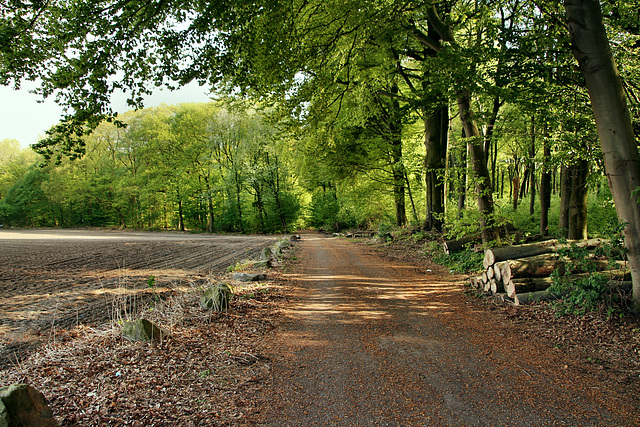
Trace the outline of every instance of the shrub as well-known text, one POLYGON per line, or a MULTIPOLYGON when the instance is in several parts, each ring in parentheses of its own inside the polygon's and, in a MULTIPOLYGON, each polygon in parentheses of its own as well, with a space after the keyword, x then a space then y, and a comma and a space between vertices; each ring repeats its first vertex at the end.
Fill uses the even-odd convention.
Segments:
POLYGON ((446 254, 443 249, 441 244, 437 241, 432 241, 427 244, 425 249, 426 255, 430 257, 435 263, 445 266, 451 271, 455 273, 471 273, 482 269, 482 263, 484 256, 481 252, 476 252, 468 250, 446 254))
MULTIPOLYGON (((616 287, 614 282, 607 274, 596 272, 596 266, 593 256, 584 248, 580 248, 573 244, 569 248, 560 250, 559 254, 568 259, 564 273, 556 269, 552 274, 553 284, 548 290, 552 292, 565 296, 553 305, 559 317, 570 314, 577 315, 583 315, 589 312, 604 309, 609 317, 621 313, 619 295, 611 290, 616 287), (587 272, 586 276, 577 277, 572 274, 578 272, 587 272)), ((614 263, 617 258, 625 258, 626 252, 622 246, 621 233, 623 227, 617 225, 613 228, 614 232, 610 243, 597 250, 596 255, 605 255, 614 263)))

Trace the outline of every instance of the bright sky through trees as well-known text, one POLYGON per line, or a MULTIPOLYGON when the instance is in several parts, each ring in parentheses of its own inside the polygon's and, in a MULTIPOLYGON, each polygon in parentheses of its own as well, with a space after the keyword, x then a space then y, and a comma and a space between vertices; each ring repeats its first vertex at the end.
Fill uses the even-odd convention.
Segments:
MULTIPOLYGON (((11 87, 0 86, 0 139, 15 139, 19 141, 22 147, 27 147, 36 142, 40 136, 44 135, 46 130, 60 120, 62 109, 56 104, 52 98, 48 99, 43 103, 38 103, 39 97, 28 92, 29 85, 25 84, 23 90, 15 91, 11 87)), ((206 102, 210 99, 207 93, 207 88, 193 83, 176 91, 160 90, 145 99, 145 106, 151 107, 165 103, 170 105, 174 104, 196 102, 206 102)), ((112 99, 113 105, 115 110, 121 113, 131 109, 126 104, 124 94, 115 94, 112 99)))

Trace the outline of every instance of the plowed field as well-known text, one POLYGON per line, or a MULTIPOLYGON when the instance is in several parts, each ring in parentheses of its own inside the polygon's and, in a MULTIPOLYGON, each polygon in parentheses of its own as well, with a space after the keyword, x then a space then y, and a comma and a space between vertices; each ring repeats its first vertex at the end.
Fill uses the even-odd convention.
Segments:
POLYGON ((56 331, 82 324, 88 325, 100 323, 118 315, 117 311, 143 304, 151 298, 160 298, 171 293, 177 288, 201 283, 205 278, 223 273, 229 265, 243 259, 256 257, 263 248, 274 243, 277 238, 273 236, 219 236, 164 232, 158 233, 84 230, 0 230, 0 366, 16 362, 28 350, 44 342, 56 339, 56 331))

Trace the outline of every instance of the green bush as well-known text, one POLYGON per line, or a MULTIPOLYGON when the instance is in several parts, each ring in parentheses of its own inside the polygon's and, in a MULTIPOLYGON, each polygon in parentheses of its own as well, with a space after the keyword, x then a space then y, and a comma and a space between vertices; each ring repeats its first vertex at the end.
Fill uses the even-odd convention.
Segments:
POLYGON ((425 252, 435 263, 445 266, 451 271, 455 273, 470 273, 478 271, 482 269, 482 262, 484 257, 483 253, 468 250, 446 254, 443 249, 441 244, 436 241, 431 241, 426 245, 425 252))
MULTIPOLYGON (((565 296, 553 304, 558 316, 571 315, 583 315, 589 312, 604 309, 609 317, 621 313, 619 295, 610 292, 614 284, 606 274, 597 272, 595 261, 587 249, 578 247, 574 244, 569 248, 560 250, 559 254, 568 260, 563 273, 556 269, 552 274, 553 284, 548 291, 565 296), (587 275, 576 278, 573 273, 588 273, 587 275)), ((596 251, 596 255, 601 254, 605 255, 614 263, 616 258, 624 258, 625 252, 622 246, 621 233, 622 227, 618 226, 610 244, 604 246, 596 251)))
POLYGON ((337 221, 340 209, 340 205, 336 195, 335 191, 330 191, 326 192, 318 192, 313 195, 310 207, 310 222, 311 226, 320 228, 321 227, 332 229, 337 221))

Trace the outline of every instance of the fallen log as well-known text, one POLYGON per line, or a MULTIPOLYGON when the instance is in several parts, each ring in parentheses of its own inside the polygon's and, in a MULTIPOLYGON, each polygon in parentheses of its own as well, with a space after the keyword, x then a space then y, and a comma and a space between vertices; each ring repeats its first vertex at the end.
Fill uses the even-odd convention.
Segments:
POLYGON ((490 289, 493 294, 502 293, 506 290, 503 283, 498 281, 494 279, 490 279, 490 289))
POLYGON ((489 280, 494 279, 495 279, 495 274, 494 269, 491 265, 490 267, 488 267, 486 271, 487 277, 489 280))
MULTIPOLYGON (((512 259, 495 264, 500 267, 502 280, 506 283, 513 279, 525 277, 544 277, 548 276, 557 268, 560 257, 558 254, 551 253, 549 254, 544 254, 533 257, 517 259, 512 259)), ((562 261, 559 262, 564 265, 562 261)))
MULTIPOLYGON (((554 279, 550 277, 529 277, 527 278, 513 279, 504 284, 504 290, 509 298, 514 298, 516 294, 527 293, 533 293, 546 290, 554 283, 554 279)), ((623 281, 630 280, 630 274, 628 270, 622 269, 616 269, 614 270, 606 270, 599 272, 608 276, 610 280, 623 281)), ((565 276, 566 280, 573 281, 583 278, 588 277, 593 273, 581 273, 579 274, 574 274, 569 276, 565 276)))
POLYGON ((504 285, 505 292, 509 298, 514 298, 516 294, 529 293, 547 290, 554 282, 552 278, 548 277, 544 277, 542 278, 526 278, 511 280, 504 285))
POLYGON ((502 282, 502 276, 501 267, 496 264, 494 264, 493 269, 494 273, 494 277, 498 282, 502 282))
MULTIPOLYGON (((503 282, 507 283, 511 280, 530 277, 547 277, 557 270, 562 274, 566 272, 567 264, 571 262, 555 253, 544 254, 533 257, 506 261, 494 264, 494 270, 500 269, 500 274, 503 282)), ((602 271, 625 268, 624 261, 615 261, 614 264, 618 267, 613 267, 611 261, 591 259, 590 262, 596 271, 602 271)), ((586 270, 581 271, 573 269, 572 273, 581 273, 586 270)))
POLYGON ((485 292, 491 292, 491 281, 489 280, 487 280, 486 283, 483 284, 483 286, 482 290, 485 292))
POLYGON ((537 302, 547 301, 551 301, 559 299, 566 295, 566 292, 560 293, 549 292, 547 289, 542 291, 523 293, 517 294, 512 297, 515 305, 520 305, 532 303, 537 302))
POLYGON ((489 249, 490 250, 485 250, 485 255, 483 259, 483 267, 486 269, 495 264, 496 260, 495 261, 495 256, 493 251, 489 249))
POLYGON ((456 252, 464 250, 467 245, 477 242, 481 240, 481 236, 466 236, 459 239, 448 240, 444 241, 443 246, 445 254, 451 254, 452 252, 456 252))
POLYGON ((511 259, 517 259, 531 257, 544 254, 557 252, 559 249, 571 247, 572 243, 579 247, 594 248, 599 246, 608 241, 603 239, 575 240, 561 243, 556 239, 546 241, 534 243, 501 247, 487 249, 485 252, 485 259, 494 263, 504 261, 511 259))

